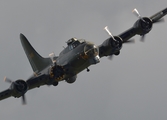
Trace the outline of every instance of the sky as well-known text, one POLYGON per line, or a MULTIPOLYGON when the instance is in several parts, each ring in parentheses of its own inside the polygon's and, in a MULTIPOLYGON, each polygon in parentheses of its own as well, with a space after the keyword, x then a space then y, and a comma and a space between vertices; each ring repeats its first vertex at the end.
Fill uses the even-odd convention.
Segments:
MULTIPOLYGON (((167 46, 167 22, 163 23, 154 25, 152 30, 146 37, 144 42, 140 42, 140 36, 132 37, 136 40, 134 44, 125 44, 121 50, 120 56, 115 56, 110 62, 106 57, 102 58, 99 64, 89 67, 90 72, 84 71, 79 74, 75 83, 71 84, 61 81, 57 87, 51 86, 44 86, 31 90, 26 93, 27 105, 22 105, 20 97, 18 99, 11 97, 0 102, 0 119, 5 120, 67 120, 152 120, 167 120, 167 66, 166 62, 167 60, 167 46)), ((46 57, 53 52, 57 55, 63 50, 63 46, 66 46, 66 41, 73 37, 85 39, 99 45, 109 37, 104 30, 104 26, 108 26, 113 35, 117 35, 132 27, 135 22, 138 18, 132 13, 133 8, 137 8, 141 15, 149 17, 166 7, 167 1, 165 0, 139 0, 102 0, 44 0, 1 0, 0 3, 0 64, 0 92, 6 89, 11 85, 2 81, 5 76, 13 80, 21 79, 26 80, 33 72, 31 67, 20 43, 19 34, 22 33, 26 36, 34 47, 42 56, 46 57)), ((167 17, 163 17, 167 20, 167 17)))

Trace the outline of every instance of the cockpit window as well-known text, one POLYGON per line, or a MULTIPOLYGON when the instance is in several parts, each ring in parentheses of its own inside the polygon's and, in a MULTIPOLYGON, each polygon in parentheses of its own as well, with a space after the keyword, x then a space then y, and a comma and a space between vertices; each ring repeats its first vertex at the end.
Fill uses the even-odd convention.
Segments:
POLYGON ((80 39, 78 40, 80 43, 84 43, 86 41, 84 39, 80 39))
POLYGON ((75 48, 80 44, 84 43, 86 41, 84 39, 80 39, 72 38, 68 40, 67 43, 67 44, 69 48, 69 50, 71 50, 75 48))
POLYGON ((77 41, 73 42, 73 43, 69 45, 69 49, 71 50, 77 47, 80 43, 79 41, 77 41))
POLYGON ((86 42, 84 39, 80 39, 72 38, 70 39, 66 42, 68 46, 60 53, 60 55, 64 54, 70 51, 71 50, 72 50, 77 47, 77 46, 86 42))
POLYGON ((69 45, 78 40, 76 38, 72 38, 67 41, 67 45, 69 45))

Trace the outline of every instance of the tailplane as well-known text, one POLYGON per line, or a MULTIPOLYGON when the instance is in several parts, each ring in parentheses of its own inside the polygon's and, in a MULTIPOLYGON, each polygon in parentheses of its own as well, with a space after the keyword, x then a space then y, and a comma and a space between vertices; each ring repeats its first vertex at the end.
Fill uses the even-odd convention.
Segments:
POLYGON ((31 45, 27 39, 23 34, 20 34, 20 37, 21 43, 25 52, 30 63, 32 67, 33 71, 37 73, 41 71, 47 67, 52 64, 52 60, 49 58, 44 58, 38 54, 35 50, 31 45))

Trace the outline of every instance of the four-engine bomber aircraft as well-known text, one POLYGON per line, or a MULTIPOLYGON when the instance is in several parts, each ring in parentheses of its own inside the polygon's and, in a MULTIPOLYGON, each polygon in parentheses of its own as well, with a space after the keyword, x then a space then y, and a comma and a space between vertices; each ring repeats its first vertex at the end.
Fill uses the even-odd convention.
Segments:
POLYGON ((131 28, 120 34, 116 36, 113 36, 110 32, 106 26, 105 29, 107 33, 111 36, 100 45, 96 46, 96 45, 83 39, 79 39, 73 38, 67 41, 67 46, 64 50, 60 52, 59 56, 55 56, 52 52, 48 58, 44 58, 39 55, 31 45, 23 34, 20 34, 20 39, 25 52, 34 72, 34 73, 30 78, 25 81, 20 79, 13 81, 5 77, 4 80, 7 82, 11 83, 11 85, 8 89, 1 92, 0 93, 0 100, 2 100, 12 96, 17 98, 22 97, 22 101, 24 105, 26 102, 25 98, 25 94, 27 91, 37 87, 39 87, 43 85, 50 85, 57 86, 59 82, 64 80, 68 83, 72 83, 76 81, 77 75, 79 73, 85 69, 89 71, 88 67, 91 65, 96 64, 100 62, 100 58, 106 56, 119 55, 121 49, 123 44, 131 41, 127 41, 131 38, 136 35, 141 35, 143 40, 145 34, 149 33, 152 28, 153 23, 161 22, 164 18, 161 18, 167 14, 167 8, 165 8, 165 9, 157 13, 150 17, 141 17, 139 13, 136 8, 133 10, 134 14, 138 16, 139 19, 137 20, 131 28))

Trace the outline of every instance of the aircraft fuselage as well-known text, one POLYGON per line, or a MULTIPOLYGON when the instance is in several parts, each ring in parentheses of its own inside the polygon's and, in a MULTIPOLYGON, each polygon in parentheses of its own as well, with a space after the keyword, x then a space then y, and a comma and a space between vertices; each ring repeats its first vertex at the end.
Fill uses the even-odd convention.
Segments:
POLYGON ((93 44, 89 42, 86 41, 72 48, 71 45, 67 46, 60 54, 58 58, 56 60, 56 64, 64 67, 65 71, 65 78, 74 76, 75 75, 82 71, 90 66, 90 65, 99 63, 100 62, 99 60, 98 47, 93 44))

